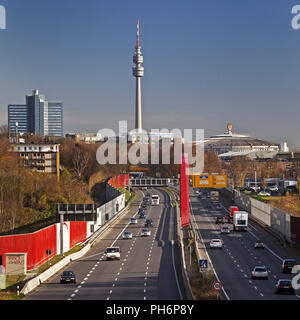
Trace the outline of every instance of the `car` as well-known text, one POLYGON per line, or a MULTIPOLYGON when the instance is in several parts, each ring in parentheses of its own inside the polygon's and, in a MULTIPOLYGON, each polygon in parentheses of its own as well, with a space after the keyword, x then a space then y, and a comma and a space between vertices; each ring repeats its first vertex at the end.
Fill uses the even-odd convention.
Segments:
POLYGON ((223 217, 217 217, 216 220, 216 224, 222 224, 224 222, 223 217))
POLYGON ((259 267, 254 267, 254 268, 251 275, 252 275, 252 279, 262 278, 263 279, 268 279, 268 272, 266 268, 267 267, 261 266, 257 266, 259 267))
POLYGON ((211 249, 215 248, 219 248, 221 249, 223 248, 223 244, 222 240, 218 239, 212 239, 210 242, 210 247, 211 249))
POLYGON ((60 283, 69 283, 74 282, 72 283, 76 284, 76 276, 74 272, 72 271, 65 271, 61 274, 60 279, 60 283))
POLYGON ((272 195, 268 192, 264 191, 261 191, 257 194, 260 196, 269 197, 272 195))
POLYGON ((137 224, 138 222, 136 218, 131 218, 130 220, 130 224, 137 224))
POLYGON ((295 294, 295 291, 292 285, 292 280, 286 279, 279 279, 276 284, 275 294, 279 294, 283 292, 287 292, 291 294, 295 294))
POLYGON ((269 186, 268 188, 270 191, 277 192, 279 191, 279 188, 276 186, 269 186))
POLYGON ((149 229, 145 228, 143 230, 142 228, 141 235, 142 237, 149 236, 151 236, 151 231, 149 229))
POLYGON ((282 273, 291 273, 292 270, 295 265, 297 264, 295 259, 284 259, 282 263, 282 273))
POLYGON ((254 245, 255 250, 256 249, 260 249, 258 248, 264 249, 265 247, 264 242, 263 244, 262 240, 257 240, 254 245))
POLYGON ((107 262, 109 260, 120 260, 120 252, 121 252, 119 247, 108 247, 106 250, 106 258, 107 262))
POLYGON ((125 231, 122 236, 123 239, 132 239, 133 235, 131 232, 127 231, 125 231))
POLYGON ((230 231, 229 227, 225 226, 223 228, 222 226, 220 230, 221 234, 229 234, 230 232, 230 231))
POLYGON ((145 227, 152 227, 153 226, 153 222, 152 219, 147 219, 145 223, 145 227))
POLYGON ((141 213, 143 214, 140 214, 139 218, 142 219, 146 219, 147 217, 145 213, 141 213))
POLYGON ((255 187, 253 186, 249 188, 249 192, 250 191, 254 193, 258 192, 262 189, 259 187, 255 187))

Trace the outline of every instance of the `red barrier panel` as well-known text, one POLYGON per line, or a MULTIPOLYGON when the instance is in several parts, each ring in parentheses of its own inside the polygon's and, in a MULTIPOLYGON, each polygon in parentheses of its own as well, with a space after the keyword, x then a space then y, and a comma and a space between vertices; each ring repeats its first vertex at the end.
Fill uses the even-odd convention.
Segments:
POLYGON ((187 154, 183 154, 182 156, 182 160, 180 178, 180 192, 181 220, 181 224, 182 228, 189 227, 190 221, 189 197, 189 184, 188 161, 187 154))
POLYGON ((87 238, 87 222, 85 221, 75 221, 77 222, 72 221, 71 223, 70 221, 70 248, 74 247, 76 245, 81 242, 85 241, 87 238))
POLYGON ((27 253, 27 269, 32 270, 40 265, 48 259, 46 252, 49 248, 53 254, 50 257, 56 254, 57 250, 56 243, 56 226, 54 225, 47 228, 41 230, 35 233, 28 234, 22 235, 18 235, 6 236, 0 237, 0 254, 2 257, 2 261, 4 268, 6 261, 6 253, 27 253))

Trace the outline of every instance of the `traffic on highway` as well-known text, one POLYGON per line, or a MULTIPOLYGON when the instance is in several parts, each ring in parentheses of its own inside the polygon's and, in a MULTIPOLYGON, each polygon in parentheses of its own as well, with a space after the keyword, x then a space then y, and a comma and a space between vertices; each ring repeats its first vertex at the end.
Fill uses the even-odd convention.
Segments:
POLYGON ((171 205, 171 200, 169 195, 166 191, 149 189, 147 194, 142 190, 137 191, 138 199, 127 212, 118 219, 97 241, 90 251, 82 258, 69 264, 66 268, 46 282, 41 284, 36 290, 26 296, 23 300, 180 300, 185 298, 181 283, 181 269, 178 248, 174 246, 175 232, 175 218, 174 209, 171 205), (76 280, 60 282, 65 271, 71 272, 76 275, 76 280), (152 193, 155 201, 152 206, 152 193))
POLYGON ((223 199, 212 199, 209 189, 203 189, 201 192, 191 189, 190 198, 192 220, 196 227, 200 239, 204 244, 205 248, 211 267, 222 284, 223 288, 223 294, 227 300, 300 300, 300 290, 294 290, 291 282, 295 274, 292 273, 292 268, 297 264, 297 260, 294 256, 290 248, 285 248, 271 235, 261 226, 254 222, 248 219, 248 213, 237 211, 232 217, 229 204, 223 199))

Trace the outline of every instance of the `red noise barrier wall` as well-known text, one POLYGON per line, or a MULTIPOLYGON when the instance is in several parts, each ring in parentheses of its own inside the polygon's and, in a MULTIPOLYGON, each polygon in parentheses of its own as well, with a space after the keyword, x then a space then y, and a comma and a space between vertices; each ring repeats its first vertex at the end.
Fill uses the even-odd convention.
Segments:
MULTIPOLYGON (((2 257, 2 261, 4 268, 6 261, 6 253, 27 253, 27 270, 35 269, 50 258, 57 254, 57 237, 59 236, 60 228, 56 228, 56 225, 53 225, 34 233, 19 235, 4 236, 0 237, 0 254, 2 257), (52 253, 49 257, 46 252, 49 248, 52 253)), ((74 247, 77 244, 86 240, 87 238, 87 222, 70 222, 70 248, 74 247)))
POLYGON ((0 237, 0 254, 2 257, 3 266, 5 267, 6 259, 6 253, 27 253, 27 266, 28 270, 32 270, 40 265, 49 258, 48 257, 45 251, 49 249, 55 254, 57 249, 56 248, 56 225, 51 226, 34 233, 22 235, 18 235, 6 236, 0 237))
POLYGON ((110 179, 108 183, 110 185, 115 188, 124 187, 124 188, 128 187, 129 179, 129 174, 123 174, 116 177, 110 179))
POLYGON ((180 175, 180 196, 181 216, 181 224, 182 228, 189 227, 190 222, 190 218, 189 197, 189 184, 188 161, 187 154, 183 154, 182 157, 182 161, 180 175))
POLYGON ((83 221, 79 222, 79 221, 77 222, 70 222, 70 246, 71 248, 75 246, 77 244, 86 240, 87 238, 87 222, 83 221))

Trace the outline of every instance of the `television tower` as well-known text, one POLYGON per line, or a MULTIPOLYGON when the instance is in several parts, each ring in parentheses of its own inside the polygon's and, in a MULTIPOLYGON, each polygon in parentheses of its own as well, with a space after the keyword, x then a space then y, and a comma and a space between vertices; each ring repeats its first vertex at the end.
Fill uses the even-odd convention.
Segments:
POLYGON ((141 66, 143 62, 143 57, 141 52, 140 41, 139 19, 137 22, 137 43, 135 49, 136 49, 135 54, 133 58, 133 62, 135 65, 135 67, 133 67, 133 76, 136 77, 136 111, 135 128, 137 132, 138 133, 142 133, 142 115, 141 94, 141 79, 144 75, 144 67, 141 66))

